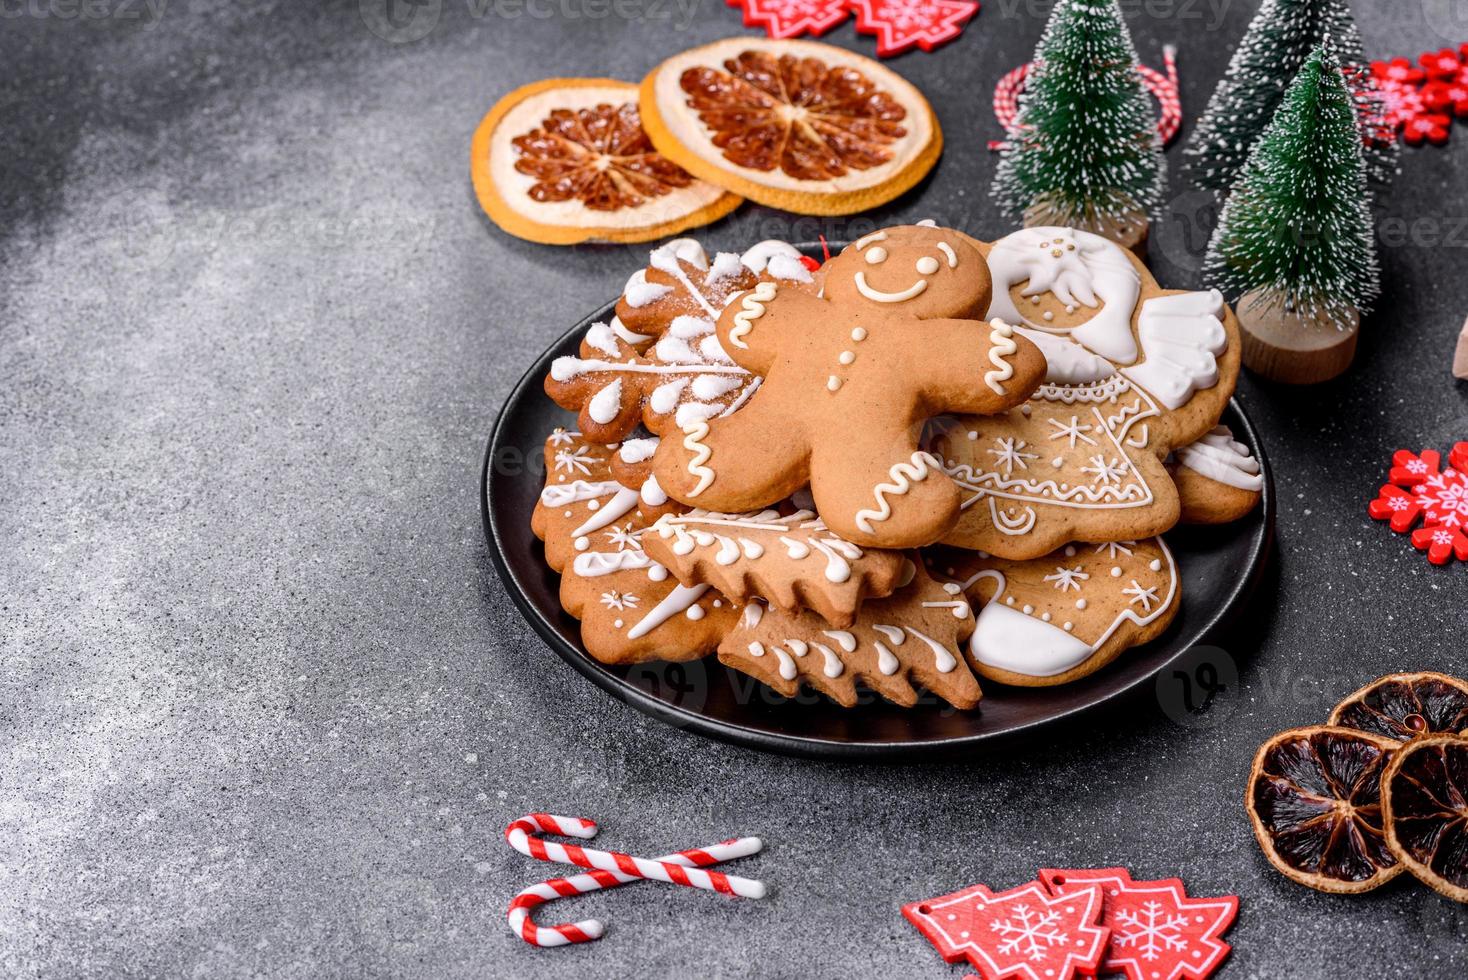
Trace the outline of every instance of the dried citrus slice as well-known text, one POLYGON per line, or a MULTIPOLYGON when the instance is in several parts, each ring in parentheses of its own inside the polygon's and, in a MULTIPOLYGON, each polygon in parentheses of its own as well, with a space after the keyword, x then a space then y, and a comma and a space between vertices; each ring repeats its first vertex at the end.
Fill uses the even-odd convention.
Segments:
POLYGON ((1412 874, 1441 894, 1460 902, 1468 902, 1468 740, 1450 734, 1421 738, 1397 751, 1383 778, 1382 800, 1386 816, 1386 839, 1393 853, 1412 874))
POLYGON ((674 55, 655 68, 642 82, 640 101, 645 127, 659 150, 694 175, 766 205, 805 214, 833 215, 857 212, 891 200, 918 182, 934 166, 942 147, 941 131, 926 98, 904 78, 869 59, 829 45, 805 41, 731 38, 674 55))
POLYGON ((570 244, 591 240, 638 242, 652 240, 716 220, 735 208, 741 198, 696 178, 656 151, 641 124, 635 84, 606 79, 550 79, 522 87, 503 97, 480 122, 471 144, 471 177, 480 204, 493 221, 512 235, 547 244, 570 244))
POLYGON ((1399 744, 1391 740, 1343 728, 1315 726, 1282 731, 1261 746, 1255 758, 1245 802, 1257 838, 1271 864, 1289 879, 1327 893, 1357 893, 1370 891, 1402 871, 1385 841, 1380 790, 1382 772, 1399 744))
POLYGON ((1468 730, 1468 682, 1439 673, 1419 672, 1386 675, 1355 692, 1335 707, 1327 724, 1351 728, 1403 742, 1419 737, 1443 733, 1456 734, 1468 730))

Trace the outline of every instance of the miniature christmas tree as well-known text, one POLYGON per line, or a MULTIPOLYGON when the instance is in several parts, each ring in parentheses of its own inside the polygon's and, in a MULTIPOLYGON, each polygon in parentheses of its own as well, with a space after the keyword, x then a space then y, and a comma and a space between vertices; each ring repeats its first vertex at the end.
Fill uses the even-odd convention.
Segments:
POLYGON ((1153 106, 1138 70, 1134 47, 1115 0, 1058 0, 1038 47, 1009 145, 1000 162, 992 193, 1004 208, 1023 214, 1028 225, 1055 224, 1079 227, 1135 245, 1137 227, 1145 231, 1147 211, 1158 202, 1164 169, 1153 106))
POLYGON ((1205 277, 1227 294, 1242 295, 1238 311, 1245 330, 1245 361, 1265 375, 1291 381, 1322 380, 1345 369, 1353 355, 1359 315, 1379 293, 1379 276, 1356 110, 1337 57, 1323 44, 1309 56, 1256 145, 1220 217, 1205 260, 1205 277), (1289 358, 1302 355, 1308 365, 1257 363, 1289 358))
MULTIPOLYGON (((1329 38, 1352 84, 1363 129, 1380 115, 1379 99, 1370 83, 1361 37, 1347 0, 1264 0, 1243 38, 1184 151, 1191 176, 1199 186, 1227 193, 1248 159, 1251 150, 1279 106, 1286 89, 1315 48, 1329 38)), ((1385 182, 1395 170, 1395 141, 1372 138, 1367 149, 1368 176, 1374 181, 1385 182)))

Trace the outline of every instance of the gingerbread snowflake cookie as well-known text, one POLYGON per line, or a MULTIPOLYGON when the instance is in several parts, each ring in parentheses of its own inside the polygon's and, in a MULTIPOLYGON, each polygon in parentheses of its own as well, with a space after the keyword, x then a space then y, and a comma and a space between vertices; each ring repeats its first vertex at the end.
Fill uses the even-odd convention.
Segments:
POLYGON ((1262 496, 1264 479, 1259 463, 1248 446, 1237 440, 1227 425, 1220 425, 1196 442, 1176 450, 1168 462, 1168 470, 1177 489, 1180 501, 1181 522, 1188 524, 1228 524, 1245 516, 1257 506, 1262 496))
POLYGON ((793 614, 808 608, 834 626, 850 626, 862 601, 889 595, 903 579, 908 560, 902 552, 860 547, 836 535, 809 509, 783 514, 774 509, 740 514, 725 514, 697 509, 660 518, 644 538, 644 549, 685 583, 709 583, 729 597, 742 602, 757 597, 781 611, 793 614))
POLYGON ((786 697, 796 696, 802 682, 847 708, 858 703, 857 680, 891 702, 910 707, 919 701, 915 682, 961 710, 976 706, 981 696, 979 686, 964 658, 962 644, 974 627, 969 604, 957 588, 940 585, 914 565, 908 566, 913 578, 889 597, 864 602, 853 625, 838 629, 812 612, 790 615, 755 599, 746 605, 736 627, 719 645, 719 661, 765 683, 786 697))
POLYGON ((547 481, 532 517, 532 530, 544 543, 547 564, 561 573, 560 598, 564 610, 581 621, 582 642, 589 654, 603 663, 616 664, 655 660, 682 661, 707 656, 732 626, 738 607, 706 586, 685 587, 641 549, 641 540, 652 520, 638 510, 639 493, 611 479, 609 448, 584 442, 579 433, 558 429, 546 440, 547 481))
POLYGON ((867 235, 826 264, 820 297, 767 281, 732 299, 717 324, 723 349, 741 366, 764 380, 739 412, 677 425, 680 435, 667 432, 654 462, 659 483, 674 499, 713 511, 744 512, 770 507, 808 482, 819 514, 836 534, 858 545, 895 548, 929 544, 948 533, 959 513, 960 490, 919 442, 925 421, 944 412, 995 413, 1023 403, 1045 372, 1044 358, 1036 347, 1010 327, 977 319, 989 304, 990 278, 981 253, 961 233, 937 227, 903 226, 867 235))
POLYGON ((1234 389, 1240 363, 1238 324, 1219 293, 1163 291, 1136 257, 1105 238, 1072 229, 1042 227, 1025 229, 984 247, 995 289, 986 316, 1007 323, 1041 349, 1048 365, 1045 380, 1025 402, 1000 415, 961 416, 932 441, 931 449, 962 490, 962 516, 944 542, 1017 559, 1040 556, 1069 540, 1097 542, 1154 535, 1174 526, 1181 512, 1177 492, 1162 462, 1171 451, 1203 438, 1216 424, 1234 389))
POLYGON ((1169 626, 1180 605, 1180 581, 1174 557, 1159 537, 1144 540, 1068 545, 1044 557, 1017 561, 954 548, 933 549, 924 556, 932 575, 959 587, 979 611, 968 649, 971 664, 983 677, 1018 686, 1060 685, 1088 675, 1114 660, 1124 650, 1155 638, 1169 626))
POLYGON ((629 279, 613 321, 590 326, 580 344, 579 356, 557 357, 545 382, 546 393, 563 408, 578 412, 578 425, 588 441, 615 442, 626 438, 641 423, 660 435, 673 426, 727 414, 740 408, 759 386, 760 379, 728 357, 715 333, 715 322, 731 295, 766 282, 780 282, 797 289, 814 288, 814 277, 797 250, 784 242, 765 241, 741 255, 720 252, 710 264, 701 246, 692 239, 676 239, 651 252, 651 265, 629 279))

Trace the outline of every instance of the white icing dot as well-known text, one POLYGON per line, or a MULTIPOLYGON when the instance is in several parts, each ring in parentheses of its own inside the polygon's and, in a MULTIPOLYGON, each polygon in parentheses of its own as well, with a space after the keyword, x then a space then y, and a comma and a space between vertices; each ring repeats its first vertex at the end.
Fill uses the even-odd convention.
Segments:
POLYGON ((1068 621, 1063 624, 1062 628, 1068 632, 1073 630, 1073 623, 1068 621))
POLYGON ((700 620, 704 617, 705 612, 701 606, 696 604, 689 607, 686 613, 687 618, 694 621, 700 620))
POLYGON ((588 510, 595 511, 600 507, 600 502, 594 499, 587 502, 588 510))
POLYGON ((930 275, 935 273, 939 270, 940 264, 938 260, 930 256, 925 256, 916 261, 916 268, 919 273, 925 275, 930 275))
POLYGON ((865 254, 865 259, 868 264, 878 264, 884 261, 888 256, 887 250, 881 246, 877 246, 868 250, 865 254))
POLYGON ((1033 295, 1029 298, 1032 305, 1037 305, 1041 302, 1039 294, 1033 295))
POLYGON ((1047 612, 1041 614, 1041 618, 1043 622, 1050 622, 1052 618, 1051 613, 1047 612))
POLYGON ((1011 595, 1010 597, 1006 597, 1006 604, 1011 606, 1014 605, 1014 599, 1011 595))
POLYGON ((1110 571, 1111 577, 1120 577, 1123 573, 1123 569, 1119 566, 1113 566, 1110 571))
POLYGON ((844 365, 849 365, 854 362, 855 358, 854 352, 848 350, 841 353, 838 358, 839 362, 844 365))
POLYGON ((834 375, 828 377, 827 385, 828 390, 834 392, 838 390, 841 386, 842 382, 840 378, 834 375))
POLYGON ((1082 610, 1086 609, 1088 605, 1087 599, 1077 599, 1075 605, 1077 609, 1082 610))
MULTIPOLYGON (((978 437, 978 430, 969 430, 967 437, 969 441, 976 441, 978 437)), ((569 511, 567 516, 570 516, 569 511)))
POLYGON ((656 582, 660 582, 665 580, 669 574, 667 569, 660 565, 652 565, 647 572, 650 580, 656 582))
POLYGON ((1027 604, 1022 607, 1022 612, 1028 615, 1032 614, 1034 612, 1034 608, 1031 604, 1027 604))
POLYGON ((564 518, 569 518, 573 517, 573 513, 570 509, 564 512, 564 518))
POLYGON ((616 619, 613 624, 615 628, 619 629, 623 627, 624 623, 623 619, 616 619))
POLYGON ((1054 317, 1053 312, 1047 310, 1042 314, 1042 318, 1046 321, 1053 321, 1054 317))
POLYGON ((1068 313, 1074 313, 1076 310, 1076 306, 1073 304, 1067 304, 1064 310, 1068 313))
POLYGON ((863 340, 867 337, 867 329, 860 327, 852 329, 851 336, 852 340, 859 342, 863 340))
POLYGON ((721 599, 714 599, 711 605, 715 608, 721 608, 723 603, 721 599))
POLYGON ((1020 406, 1020 412, 1025 418, 1029 418, 1032 414, 1032 410, 1030 405, 1026 403, 1020 406))
POLYGON ((1064 463, 1064 459, 1061 457, 1055 457, 1052 461, 1052 466, 1058 469, 1063 468, 1064 463))
POLYGON ((1067 545, 1064 550, 1065 557, 1074 557, 1076 553, 1076 548, 1072 545, 1067 545))
POLYGON ((1160 559, 1153 559, 1148 566, 1153 572, 1160 571, 1162 565, 1160 559))
POLYGON ((585 536, 580 536, 575 539, 574 544, 575 549, 579 551, 585 551, 589 546, 589 539, 585 536))

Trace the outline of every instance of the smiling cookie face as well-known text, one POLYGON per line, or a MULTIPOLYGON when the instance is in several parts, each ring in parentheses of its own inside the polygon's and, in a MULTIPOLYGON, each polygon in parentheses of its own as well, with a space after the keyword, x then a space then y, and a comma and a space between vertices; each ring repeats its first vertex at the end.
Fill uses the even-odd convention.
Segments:
POLYGON ((908 317, 927 319, 947 318, 980 319, 989 304, 991 280, 984 258, 962 234, 941 227, 903 226, 876 232, 859 239, 826 265, 825 298, 838 303, 862 303, 908 317))

